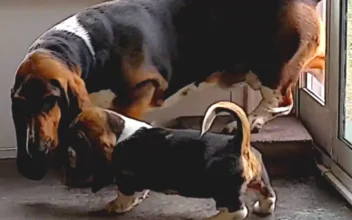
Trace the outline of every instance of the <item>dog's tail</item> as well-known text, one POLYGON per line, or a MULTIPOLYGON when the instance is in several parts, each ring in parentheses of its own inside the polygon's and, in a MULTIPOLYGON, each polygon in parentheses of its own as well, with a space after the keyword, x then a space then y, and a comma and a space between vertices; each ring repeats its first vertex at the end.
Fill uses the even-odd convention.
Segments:
POLYGON ((209 130, 213 123, 217 115, 222 112, 227 112, 234 116, 237 123, 237 127, 236 134, 231 145, 231 152, 237 152, 241 155, 244 171, 243 173, 244 177, 247 181, 251 181, 255 176, 258 176, 261 171, 261 164, 253 153, 251 148, 250 139, 250 126, 249 121, 245 113, 242 108, 234 103, 227 101, 220 101, 213 104, 208 108, 206 112, 202 123, 201 132, 201 137, 209 130), (241 146, 240 148, 236 146, 241 146))
POLYGON ((235 146, 241 146, 241 152, 244 153, 250 151, 250 127, 248 119, 245 113, 241 107, 234 103, 227 101, 219 101, 209 106, 206 112, 202 123, 201 132, 202 137, 211 127, 217 115, 222 112, 227 112, 231 114, 236 120, 237 124, 237 128, 235 137, 234 141, 239 143, 234 143, 235 146))

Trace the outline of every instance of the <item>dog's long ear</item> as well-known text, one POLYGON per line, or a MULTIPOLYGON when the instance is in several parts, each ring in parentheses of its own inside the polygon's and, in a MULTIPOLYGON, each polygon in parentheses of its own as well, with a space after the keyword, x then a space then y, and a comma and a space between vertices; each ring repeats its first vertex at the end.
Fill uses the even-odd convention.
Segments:
POLYGON ((94 193, 98 192, 101 189, 113 183, 114 179, 114 175, 111 163, 110 163, 106 157, 100 149, 97 149, 93 150, 93 166, 91 190, 94 193))
POLYGON ((70 104, 73 108, 79 111, 80 110, 86 107, 90 106, 91 103, 89 98, 88 93, 86 89, 84 81, 77 75, 73 75, 73 76, 68 82, 68 91, 70 98, 71 103, 70 104))

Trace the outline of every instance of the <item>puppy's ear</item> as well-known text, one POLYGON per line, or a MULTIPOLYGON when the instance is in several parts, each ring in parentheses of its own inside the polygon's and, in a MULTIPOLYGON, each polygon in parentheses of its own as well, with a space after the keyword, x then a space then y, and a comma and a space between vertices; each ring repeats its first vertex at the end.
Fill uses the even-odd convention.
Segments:
POLYGON ((101 189, 113 183, 114 179, 114 175, 111 164, 103 153, 103 152, 97 150, 92 154, 94 155, 93 162, 94 163, 92 177, 91 191, 94 193, 98 192, 101 189))
POLYGON ((118 138, 121 134, 125 126, 125 122, 119 115, 107 112, 106 111, 107 118, 107 122, 110 129, 117 137, 118 138))

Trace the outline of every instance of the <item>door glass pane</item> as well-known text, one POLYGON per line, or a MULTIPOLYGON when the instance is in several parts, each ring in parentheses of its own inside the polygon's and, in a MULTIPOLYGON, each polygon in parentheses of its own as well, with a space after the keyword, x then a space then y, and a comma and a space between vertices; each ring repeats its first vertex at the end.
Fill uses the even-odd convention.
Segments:
POLYGON ((345 42, 346 52, 346 56, 345 71, 341 71, 342 76, 341 77, 341 94, 342 98, 341 105, 341 119, 342 127, 341 125, 342 133, 343 137, 347 142, 352 143, 352 2, 347 0, 347 19, 345 27, 345 34, 346 38, 345 42))
MULTIPOLYGON (((310 70, 308 69, 304 79, 304 87, 308 90, 310 95, 314 98, 320 103, 325 104, 325 85, 318 80, 318 79, 313 76, 313 74, 310 74, 310 70)), ((322 0, 318 5, 317 10, 319 13, 321 17, 323 22, 326 24, 326 0, 322 0)), ((314 71, 320 71, 318 70, 311 70, 314 71)), ((324 76, 325 78, 325 73, 324 76)))

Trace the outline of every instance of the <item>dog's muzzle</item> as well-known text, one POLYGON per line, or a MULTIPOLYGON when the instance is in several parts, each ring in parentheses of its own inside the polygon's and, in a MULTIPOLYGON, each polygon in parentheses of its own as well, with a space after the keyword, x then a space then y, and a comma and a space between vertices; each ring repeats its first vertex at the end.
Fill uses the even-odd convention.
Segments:
POLYGON ((34 129, 34 127, 29 125, 24 122, 20 123, 15 123, 17 140, 17 155, 16 162, 18 171, 25 177, 31 180, 41 180, 45 175, 47 171, 48 165, 48 148, 47 144, 51 143, 40 141, 36 136, 34 129))

